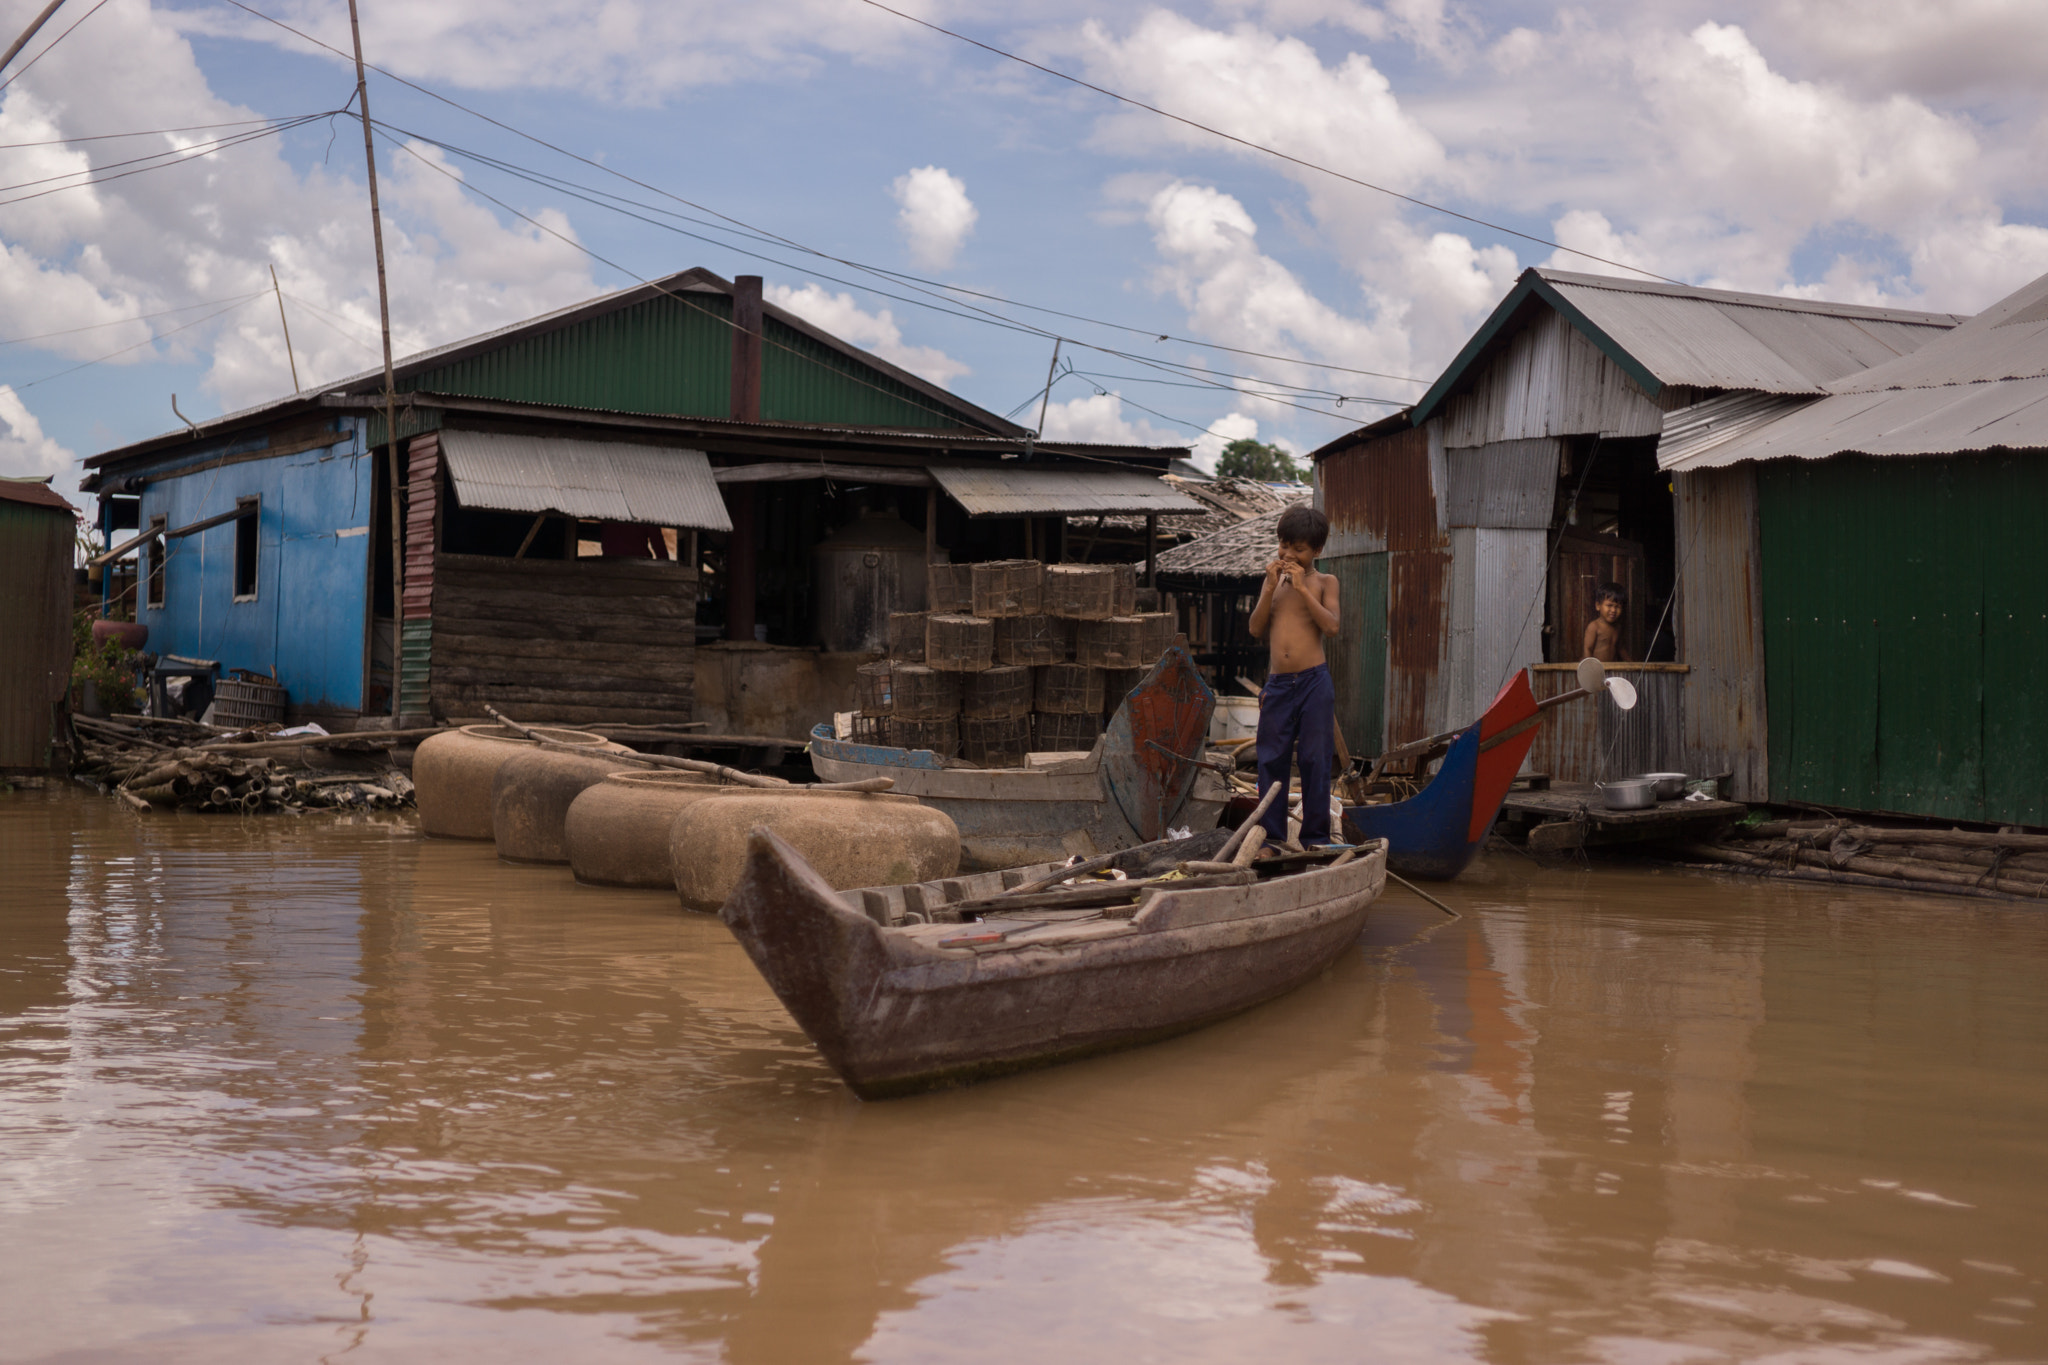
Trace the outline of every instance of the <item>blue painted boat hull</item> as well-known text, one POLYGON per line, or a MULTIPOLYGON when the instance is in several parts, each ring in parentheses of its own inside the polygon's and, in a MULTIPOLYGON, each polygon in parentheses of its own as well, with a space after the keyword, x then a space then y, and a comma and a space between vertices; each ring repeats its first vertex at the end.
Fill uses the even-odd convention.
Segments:
POLYGON ((1405 801, 1385 805, 1348 807, 1345 818, 1365 840, 1384 838, 1389 842, 1388 867, 1401 875, 1416 879, 1445 880, 1455 878, 1467 867, 1484 842, 1484 831, 1478 840, 1468 839, 1480 743, 1480 726, 1474 725, 1453 741, 1433 779, 1419 794, 1405 801))

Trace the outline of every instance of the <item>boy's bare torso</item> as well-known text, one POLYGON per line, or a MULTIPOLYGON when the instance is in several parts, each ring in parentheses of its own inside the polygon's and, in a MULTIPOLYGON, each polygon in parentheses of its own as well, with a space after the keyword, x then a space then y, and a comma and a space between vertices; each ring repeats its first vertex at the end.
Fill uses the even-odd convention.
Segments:
POLYGON ((1586 654, 1603 662, 1619 662, 1619 632, 1616 627, 1603 620, 1596 618, 1587 625, 1584 641, 1584 650, 1586 654))
POLYGON ((1268 565, 1266 581, 1250 625, 1255 636, 1265 637, 1269 650, 1269 674, 1299 672, 1325 663, 1324 637, 1338 631, 1337 579, 1313 569, 1313 551, 1305 546, 1283 546, 1279 555, 1268 565))

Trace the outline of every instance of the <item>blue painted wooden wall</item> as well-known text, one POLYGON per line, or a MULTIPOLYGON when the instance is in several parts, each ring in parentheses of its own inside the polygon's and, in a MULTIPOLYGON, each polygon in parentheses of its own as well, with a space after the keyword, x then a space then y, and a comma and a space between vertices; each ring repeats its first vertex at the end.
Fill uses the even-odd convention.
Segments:
MULTIPOLYGON (((233 509, 240 497, 259 497, 257 591, 253 601, 233 600, 236 525, 232 522, 169 543, 165 564, 165 606, 141 609, 152 652, 219 661, 223 668, 275 673, 293 706, 359 711, 363 705, 365 624, 372 522, 372 460, 363 453, 360 419, 343 418, 333 446, 213 467, 153 470, 139 496, 142 526, 161 514, 172 529, 233 509)), ((194 453, 186 467, 202 466, 235 447, 221 446, 194 453)))

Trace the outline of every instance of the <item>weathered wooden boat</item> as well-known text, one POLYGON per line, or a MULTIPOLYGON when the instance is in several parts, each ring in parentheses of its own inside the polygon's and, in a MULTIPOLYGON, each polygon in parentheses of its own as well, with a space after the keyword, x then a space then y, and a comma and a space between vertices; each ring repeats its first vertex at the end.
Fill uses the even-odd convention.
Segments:
POLYGON ((1199 1027, 1281 995, 1322 972, 1356 940, 1385 879, 1385 845, 1266 861, 1238 871, 1177 881, 1112 882, 1037 894, 1004 894, 1057 868, 1014 869, 911 885, 836 892, 769 830, 752 831, 746 870, 720 913, 786 1007, 846 1083, 863 1098, 881 1098, 948 1086, 1152 1041, 1199 1027))
POLYGON ((1539 705, 1531 690, 1527 670, 1521 670, 1506 684, 1479 720, 1452 735, 1415 743, 1381 756, 1381 763, 1408 750, 1425 755, 1440 743, 1447 745, 1434 777, 1413 797, 1396 803, 1347 807, 1346 820, 1363 838, 1387 840, 1387 866, 1400 876, 1447 881, 1463 871, 1482 846, 1501 809, 1514 778, 1533 743, 1542 708, 1584 693, 1568 693, 1539 705))
POLYGON ((1230 793, 1211 770, 1197 765, 1216 699, 1185 650, 1171 647, 1119 707, 1102 737, 1085 756, 1044 767, 982 769, 951 762, 936 753, 836 739, 829 724, 814 728, 810 745, 811 764, 822 781, 838 782, 889 776, 897 793, 911 795, 951 816, 961 833, 963 870, 986 871, 1103 853, 1163 838, 1172 827, 1212 828, 1230 793))

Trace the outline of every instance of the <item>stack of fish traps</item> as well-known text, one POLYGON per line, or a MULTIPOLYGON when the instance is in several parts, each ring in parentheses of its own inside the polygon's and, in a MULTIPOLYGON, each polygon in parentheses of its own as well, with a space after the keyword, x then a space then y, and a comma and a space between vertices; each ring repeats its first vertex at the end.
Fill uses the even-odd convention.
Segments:
POLYGON ((927 612, 892 614, 889 621, 890 660, 861 668, 860 722, 876 716, 891 745, 928 750, 984 767, 1020 767, 1029 752, 1087 750, 1095 744, 1108 717, 1172 642, 1175 624, 1171 613, 1137 613, 1134 565, 1045 565, 1035 560, 1005 560, 965 565, 929 565, 927 612))

